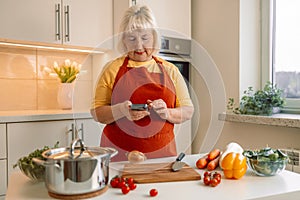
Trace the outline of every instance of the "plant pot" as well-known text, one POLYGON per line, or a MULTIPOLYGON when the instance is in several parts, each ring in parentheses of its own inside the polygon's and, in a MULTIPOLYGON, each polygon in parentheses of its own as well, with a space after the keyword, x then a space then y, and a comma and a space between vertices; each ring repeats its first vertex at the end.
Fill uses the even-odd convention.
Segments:
POLYGON ((72 83, 61 83, 59 86, 58 90, 57 99, 59 106, 62 109, 72 109, 73 102, 74 88, 74 84, 72 83))

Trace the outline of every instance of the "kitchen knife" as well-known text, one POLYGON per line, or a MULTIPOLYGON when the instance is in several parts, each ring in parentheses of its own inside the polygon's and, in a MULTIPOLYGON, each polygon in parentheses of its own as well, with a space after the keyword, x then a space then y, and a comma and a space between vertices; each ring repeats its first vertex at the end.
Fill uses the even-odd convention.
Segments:
POLYGON ((185 154, 182 152, 181 152, 176 159, 177 160, 173 163, 172 168, 173 171, 179 171, 185 164, 185 163, 180 161, 184 158, 185 154))

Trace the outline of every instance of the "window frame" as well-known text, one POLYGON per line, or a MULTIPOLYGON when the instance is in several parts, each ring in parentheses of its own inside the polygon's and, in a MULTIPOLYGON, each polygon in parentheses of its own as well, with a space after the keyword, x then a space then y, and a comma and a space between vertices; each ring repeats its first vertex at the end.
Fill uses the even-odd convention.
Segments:
MULTIPOLYGON (((274 25, 273 27, 274 19, 274 15, 273 10, 276 3, 275 0, 261 0, 261 85, 263 85, 268 81, 272 81, 270 82, 274 83, 274 78, 273 71, 274 67, 273 65, 274 55, 273 51, 274 51, 272 44, 273 43, 275 38, 274 33, 274 25)), ((282 110, 283 112, 288 113, 293 113, 300 114, 300 99, 286 99, 286 104, 282 110)))

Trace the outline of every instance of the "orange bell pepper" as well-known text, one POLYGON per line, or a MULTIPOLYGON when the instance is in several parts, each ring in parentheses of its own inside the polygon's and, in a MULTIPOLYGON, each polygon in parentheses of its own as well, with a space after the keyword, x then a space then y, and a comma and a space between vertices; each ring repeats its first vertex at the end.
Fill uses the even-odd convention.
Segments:
POLYGON ((226 178, 233 179, 238 179, 242 177, 246 173, 247 169, 246 157, 239 153, 231 152, 225 156, 220 164, 221 164, 221 169, 222 167, 224 175, 226 178))

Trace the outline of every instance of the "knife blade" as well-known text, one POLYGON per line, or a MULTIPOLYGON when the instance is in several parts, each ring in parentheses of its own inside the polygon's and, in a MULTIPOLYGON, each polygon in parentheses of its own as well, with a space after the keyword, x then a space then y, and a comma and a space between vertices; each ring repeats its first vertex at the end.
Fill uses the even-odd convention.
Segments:
POLYGON ((172 168, 173 171, 179 171, 185 164, 185 163, 180 161, 184 158, 185 154, 182 152, 181 152, 176 159, 177 160, 173 163, 172 168))

